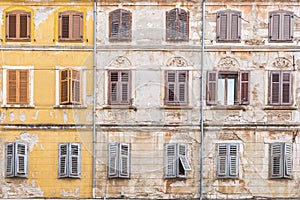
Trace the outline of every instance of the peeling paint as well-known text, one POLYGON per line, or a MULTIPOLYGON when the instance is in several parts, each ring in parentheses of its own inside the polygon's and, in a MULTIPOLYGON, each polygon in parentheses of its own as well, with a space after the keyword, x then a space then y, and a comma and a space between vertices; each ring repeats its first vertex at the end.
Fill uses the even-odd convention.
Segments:
POLYGON ((26 120, 26 116, 25 112, 22 112, 20 115, 19 120, 20 118, 20 121, 24 122, 26 120))
POLYGON ((20 137, 22 141, 27 142, 29 147, 29 151, 32 152, 35 144, 36 146, 38 142, 39 141, 38 136, 37 134, 30 134, 26 132, 22 132, 24 133, 21 133, 20 137))
POLYGON ((34 22, 37 29, 39 25, 43 22, 48 19, 49 15, 51 15, 56 9, 51 8, 47 7, 42 7, 36 11, 34 17, 34 22))
POLYGON ((74 116, 74 122, 77 123, 79 122, 79 117, 78 113, 75 113, 74 116))
POLYGON ((69 191, 65 190, 62 189, 60 192, 61 195, 65 197, 79 197, 80 195, 80 188, 76 188, 76 189, 74 192, 71 188, 69 191))
POLYGON ((41 110, 37 110, 35 113, 35 114, 32 118, 33 120, 37 120, 38 119, 38 115, 40 111, 41 110))
POLYGON ((10 112, 10 121, 14 121, 14 112, 10 112))
POLYGON ((67 123, 68 121, 68 113, 64 112, 64 122, 67 123))

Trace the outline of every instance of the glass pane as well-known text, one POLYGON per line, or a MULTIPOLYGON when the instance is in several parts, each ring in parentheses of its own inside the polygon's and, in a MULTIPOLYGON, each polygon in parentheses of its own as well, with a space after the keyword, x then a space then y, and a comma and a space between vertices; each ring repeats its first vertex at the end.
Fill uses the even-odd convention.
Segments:
POLYGON ((235 78, 233 77, 229 77, 228 80, 228 84, 227 93, 228 91, 227 98, 227 105, 234 105, 235 101, 235 78))
POLYGON ((218 103, 222 105, 226 104, 225 103, 224 99, 225 101, 225 78, 219 78, 218 81, 218 103))

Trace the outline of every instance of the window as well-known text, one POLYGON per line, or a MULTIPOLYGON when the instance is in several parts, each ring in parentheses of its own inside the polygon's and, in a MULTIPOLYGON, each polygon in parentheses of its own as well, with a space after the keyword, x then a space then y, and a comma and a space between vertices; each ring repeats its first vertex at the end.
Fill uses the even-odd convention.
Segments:
POLYGON ((108 158, 108 178, 130 178, 130 145, 125 143, 110 143, 109 145, 108 158))
POLYGON ((80 178, 81 174, 81 145, 78 143, 60 143, 59 146, 58 163, 59 161, 58 168, 58 177, 61 178, 67 178, 65 177, 74 178, 80 178))
POLYGON ((186 178, 187 174, 185 172, 191 170, 190 164, 189 164, 187 156, 187 145, 185 144, 179 144, 173 143, 175 144, 168 143, 170 144, 165 144, 165 171, 164 169, 165 174, 165 178, 177 178, 175 177, 182 178, 186 178))
POLYGON ((7 70, 7 100, 6 100, 8 104, 29 104, 29 70, 23 69, 25 70, 16 70, 10 69, 12 70, 7 70))
POLYGON ((8 12, 6 14, 6 40, 9 41, 30 41, 31 35, 30 36, 31 30, 30 32, 31 17, 30 12, 20 11, 22 10, 18 10, 14 11, 8 12))
POLYGON ((166 71, 166 81, 165 100, 165 104, 168 105, 187 105, 188 99, 188 71, 178 70, 175 70, 171 71, 166 71))
POLYGON ((271 71, 270 74, 270 95, 269 99, 271 105, 291 105, 292 103, 292 76, 290 71, 271 71))
POLYGON ((123 9, 119 9, 109 13, 109 31, 110 31, 109 35, 109 39, 112 40, 131 40, 131 32, 132 26, 131 28, 132 20, 132 16, 131 12, 123 9))
POLYGON ((241 12, 237 11, 230 10, 226 10, 224 11, 219 11, 217 14, 217 42, 239 42, 241 38, 241 12))
POLYGON ((291 178, 292 176, 292 162, 293 164, 292 156, 292 144, 290 143, 274 143, 270 145, 270 178, 291 178))
POLYGON ((58 25, 58 30, 59 32, 58 37, 59 41, 82 41, 83 39, 83 13, 75 11, 67 11, 59 13, 58 18, 59 16, 58 25))
POLYGON ((245 105, 249 104, 249 86, 250 74, 248 71, 232 72, 223 72, 209 71, 207 81, 207 104, 214 105, 218 104, 223 105, 245 105))
POLYGON ((179 8, 176 8, 172 10, 167 12, 166 15, 166 39, 169 41, 184 41, 188 40, 189 36, 189 12, 179 8))
POLYGON ((292 41, 293 37, 293 33, 294 27, 293 22, 294 16, 293 12, 286 11, 282 10, 278 10, 280 11, 276 11, 270 12, 269 17, 269 37, 270 41, 292 41))
POLYGON ((64 104, 62 105, 69 104, 81 104, 81 71, 76 69, 67 68, 65 69, 61 69, 60 72, 60 104, 64 104))
POLYGON ((130 85, 131 80, 130 71, 126 70, 120 70, 122 71, 116 70, 111 70, 107 73, 109 73, 109 104, 129 105, 130 103, 131 96, 130 95, 130 85))
POLYGON ((6 160, 5 173, 6 177, 27 177, 28 172, 28 156, 27 145, 26 143, 18 142, 13 142, 11 143, 6 143, 6 160))
POLYGON ((217 177, 220 178, 237 178, 238 176, 238 144, 218 144, 217 155, 217 177))

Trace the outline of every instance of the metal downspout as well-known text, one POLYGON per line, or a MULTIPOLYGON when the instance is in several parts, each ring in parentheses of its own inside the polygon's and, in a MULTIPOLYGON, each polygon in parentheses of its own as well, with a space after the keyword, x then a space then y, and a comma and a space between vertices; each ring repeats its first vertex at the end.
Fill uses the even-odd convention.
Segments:
POLYGON ((93 20, 94 24, 93 27, 93 58, 93 139, 92 166, 92 197, 95 198, 96 182, 95 174, 96 170, 96 101, 96 76, 97 78, 96 74, 97 58, 96 59, 97 54, 96 50, 97 50, 96 40, 97 36, 97 25, 97 0, 94 0, 93 11, 93 20))
POLYGON ((204 62, 205 54, 204 56, 205 50, 204 42, 205 28, 205 0, 203 0, 202 3, 202 29, 201 48, 201 89, 200 93, 201 97, 200 102, 200 130, 201 134, 200 138, 201 142, 200 154, 200 200, 204 199, 203 198, 203 158, 204 152, 203 154, 204 148, 204 124, 203 114, 204 98, 204 62))

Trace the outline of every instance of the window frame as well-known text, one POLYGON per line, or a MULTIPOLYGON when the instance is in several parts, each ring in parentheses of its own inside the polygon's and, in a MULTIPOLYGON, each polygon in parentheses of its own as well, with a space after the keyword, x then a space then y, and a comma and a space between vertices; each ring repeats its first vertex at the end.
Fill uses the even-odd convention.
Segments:
POLYGON ((175 8, 169 11, 166 11, 166 40, 169 41, 188 41, 189 39, 189 11, 184 9, 179 8, 175 8), (172 21, 171 15, 174 15, 175 13, 175 17, 172 21), (186 20, 182 19, 182 15, 185 15, 186 20), (175 32, 174 36, 172 33, 174 33, 175 32), (182 27, 183 25, 183 29, 182 31, 182 27), (173 29, 172 27, 173 24, 173 29))
POLYGON ((126 143, 120 143, 114 142, 116 143, 109 143, 108 146, 108 158, 107 173, 107 177, 110 178, 125 178, 129 179, 131 174, 130 171, 131 171, 130 156, 131 158, 130 151, 130 144, 126 143))
MULTIPOLYGON (((238 71, 207 71, 206 98, 207 105, 219 105, 218 102, 218 83, 219 77, 223 75, 228 76, 232 75, 236 76, 234 93, 235 97, 234 101, 235 103, 231 106, 242 105, 249 105, 250 103, 250 84, 251 82, 250 71, 245 70, 242 70, 238 71), (246 77, 246 80, 242 79, 246 77)), ((226 106, 230 106, 226 104, 225 104, 223 105, 226 106)))
POLYGON ((132 93, 131 95, 132 85, 132 79, 131 70, 123 70, 111 69, 109 70, 108 71, 108 104, 111 105, 131 105, 132 93), (127 99, 123 99, 123 93, 122 95, 123 89, 124 89, 123 84, 126 84, 127 92, 127 99), (113 84, 116 84, 116 100, 113 100, 113 91, 112 93, 113 84), (122 81, 122 73, 127 73, 128 75, 128 81, 122 81), (118 79, 117 81, 112 81, 112 73, 117 73, 118 79))
POLYGON ((131 41, 132 37, 132 12, 128 10, 122 9, 117 9, 110 12, 109 13, 109 40, 112 41, 131 41), (114 14, 118 15, 117 18, 119 19, 115 20, 114 21, 113 15, 116 15, 114 14), (114 24, 116 23, 117 25, 117 32, 114 32, 115 28, 114 24), (128 19, 126 19, 126 15, 128 15, 128 19), (123 32, 124 26, 126 30, 124 31, 123 32), (128 35, 125 33, 128 32, 128 35))
POLYGON ((188 145, 183 143, 166 143, 164 146, 164 177, 165 179, 172 178, 187 178, 187 171, 191 171, 191 167, 188 160, 188 145))
POLYGON ((292 42, 294 37, 294 14, 292 11, 280 10, 276 10, 278 11, 273 11, 269 13, 269 41, 272 42, 292 42), (277 22, 274 19, 275 16, 278 16, 278 24, 274 24, 277 22), (287 22, 285 20, 287 15, 289 17, 288 22, 288 24, 286 24, 287 22), (285 36, 287 30, 289 31, 288 36, 285 36), (289 28, 285 27, 289 24, 289 28), (276 29, 278 30, 273 30, 276 29), (276 36, 277 34, 277 38, 276 36))
POLYGON ((58 178, 81 178, 81 150, 81 144, 79 143, 72 143, 68 142, 66 143, 59 143, 58 148, 58 178), (65 152, 61 152, 63 147, 65 148, 65 152), (77 149, 77 154, 76 152, 77 149))
POLYGON ((6 12, 6 30, 5 28, 6 40, 8 42, 12 42, 16 41, 25 42, 30 42, 31 40, 31 12, 23 10, 14 10, 6 12), (10 23, 10 16, 11 16, 14 15, 16 16, 15 28, 15 36, 10 37, 11 27, 9 27, 14 25, 10 23), (22 26, 21 20, 21 16, 26 16, 26 37, 22 37, 21 30, 22 30, 21 26, 22 26))
POLYGON ((5 177, 8 178, 18 177, 21 178, 27 178, 28 176, 28 144, 24 142, 7 142, 5 145, 5 152, 6 156, 5 161, 5 177), (22 146, 25 148, 23 150, 19 151, 17 147, 22 146), (8 149, 11 148, 11 150, 8 149), (8 152, 10 151, 11 153, 8 152))
POLYGON ((218 143, 217 146, 216 166, 217 170, 216 171, 216 175, 218 179, 237 179, 239 176, 239 144, 235 143, 218 143), (235 148, 235 154, 230 152, 232 148, 235 148), (220 151, 222 150, 223 152, 220 151))
POLYGON ((189 97, 189 70, 165 70, 165 85, 164 104, 167 106, 184 106, 188 105, 189 97), (174 94, 173 96, 174 100, 170 100, 170 86, 173 85, 174 85, 174 94), (181 96, 181 90, 180 86, 183 85, 184 87, 184 100, 180 100, 181 96), (185 82, 180 82, 180 74, 185 74, 185 82), (169 74, 171 74, 174 73, 174 81, 169 81, 169 74))
POLYGON ((289 106, 293 104, 293 78, 292 71, 288 70, 271 70, 269 73, 269 104, 272 106, 289 106), (289 95, 288 97, 289 101, 287 102, 283 102, 284 100, 284 94, 286 93, 284 90, 284 85, 287 84, 288 84, 289 91, 289 95), (278 102, 275 102, 274 99, 274 86, 277 82, 278 84, 278 91, 276 91, 278 94, 278 102), (278 74, 279 76, 279 82, 272 81, 274 80, 273 74, 274 75, 275 75, 278 74), (284 74, 288 74, 289 76, 289 82, 284 81, 284 74))
POLYGON ((274 143, 271 143, 269 147, 269 156, 270 154, 269 161, 269 175, 270 179, 291 179, 292 177, 293 163, 293 147, 292 143, 284 142, 278 142, 274 143))
POLYGON ((241 13, 240 11, 232 10, 229 9, 227 10, 218 11, 217 14, 216 19, 217 17, 216 37, 216 41, 219 42, 240 42, 241 40, 241 30, 242 26, 241 25, 241 13), (237 36, 232 36, 233 32, 234 34, 233 28, 235 27, 232 25, 236 25, 236 30, 237 28, 235 35, 237 36), (226 18, 224 22, 224 24, 222 24, 222 17, 224 17, 226 18), (237 22, 236 20, 235 22, 233 17, 238 17, 236 18, 237 22), (226 24, 226 26, 224 30, 221 28, 225 26, 225 24, 226 24))
POLYGON ((83 42, 84 33, 84 22, 83 17, 84 19, 84 13, 82 12, 77 11, 73 10, 66 10, 68 11, 59 12, 58 15, 58 41, 63 42, 83 42), (65 23, 63 21, 63 17, 66 16, 68 17, 68 27, 64 27, 65 23), (64 33, 66 30, 67 28, 67 33, 65 33, 65 34, 69 35, 66 37, 65 38, 64 33), (76 25, 76 23, 75 16, 77 16, 78 20, 76 25), (78 30, 74 31, 76 27, 77 29, 78 30))

